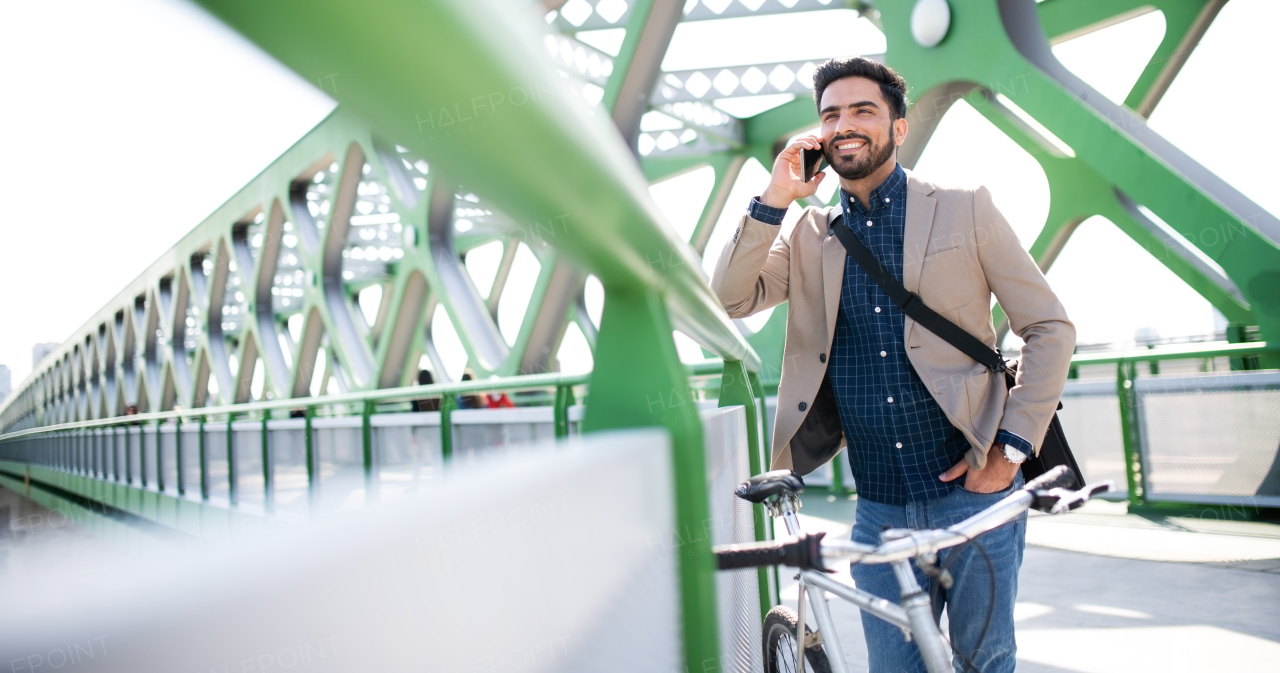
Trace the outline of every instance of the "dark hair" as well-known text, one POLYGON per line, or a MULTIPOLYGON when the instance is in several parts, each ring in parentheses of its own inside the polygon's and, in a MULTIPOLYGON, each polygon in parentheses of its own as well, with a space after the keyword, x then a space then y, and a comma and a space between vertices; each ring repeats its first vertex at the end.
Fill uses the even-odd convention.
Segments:
POLYGON ((821 97, 826 88, 835 81, 850 77, 862 77, 878 83, 883 97, 890 107, 891 120, 905 117, 908 102, 906 95, 908 87, 904 79, 894 70, 878 62, 862 57, 831 59, 817 67, 813 76, 815 104, 821 109, 821 97))

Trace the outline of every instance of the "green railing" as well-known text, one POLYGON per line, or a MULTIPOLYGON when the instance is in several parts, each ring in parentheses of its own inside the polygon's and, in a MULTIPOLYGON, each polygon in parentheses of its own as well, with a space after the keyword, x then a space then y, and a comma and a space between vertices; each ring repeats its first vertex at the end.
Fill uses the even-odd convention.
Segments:
MULTIPOLYGON (((1209 360, 1216 358, 1229 358, 1233 369, 1239 370, 1256 369, 1258 356, 1275 355, 1278 350, 1264 342, 1221 344, 1193 343, 1074 355, 1071 361, 1073 374, 1081 366, 1116 365, 1116 391, 1119 407, 1128 501, 1131 506, 1150 506, 1143 484, 1144 466, 1142 454, 1142 432, 1138 417, 1136 392, 1134 383, 1140 372, 1139 364, 1147 364, 1150 374, 1158 374, 1158 363, 1170 361, 1209 360)), ((854 490, 845 484, 843 453, 833 459, 830 492, 839 498, 854 495, 854 490)))
MULTIPOLYGON (((517 395, 523 406, 552 407, 556 436, 569 435, 569 409, 576 401, 591 399, 591 375, 540 374, 455 383, 414 386, 311 398, 279 400, 152 413, 54 425, 0 435, 0 447, 23 439, 86 430, 171 424, 191 424, 227 426, 228 461, 233 460, 231 422, 238 419, 263 421, 264 453, 267 440, 267 421, 303 413, 308 449, 307 466, 314 465, 310 448, 313 418, 341 416, 363 418, 361 439, 366 479, 371 478, 374 462, 371 418, 376 414, 404 412, 407 401, 440 398, 442 459, 449 462, 453 425, 449 419, 457 396, 485 392, 538 393, 542 395, 517 395)), ((1220 358, 1247 363, 1249 358, 1275 352, 1265 343, 1193 344, 1136 349, 1120 352, 1078 354, 1072 358, 1072 367, 1116 365, 1116 391, 1119 399, 1130 504, 1146 505, 1146 497, 1141 487, 1143 468, 1133 382, 1142 364, 1220 358)), ((751 472, 761 472, 764 438, 756 429, 764 400, 757 376, 741 363, 709 361, 680 367, 691 394, 687 406, 696 409, 695 398, 718 401, 720 406, 742 404, 746 409, 751 472)), ((768 609, 776 598, 767 574, 759 573, 762 609, 768 609)), ((843 480, 843 465, 835 463, 831 493, 841 495, 852 495, 843 480)), ((199 474, 199 501, 209 502, 207 463, 201 459, 199 474)), ((193 499, 192 485, 178 482, 179 498, 193 499)), ((756 516, 756 537, 766 536, 766 521, 756 516)), ((21 476, 4 469, 10 479, 21 476)))
POLYGON ((1215 358, 1230 358, 1235 366, 1242 369, 1258 356, 1272 355, 1277 350, 1262 342, 1221 345, 1189 344, 1136 349, 1115 353, 1077 354, 1072 359, 1073 370, 1081 366, 1114 364, 1116 368, 1116 391, 1119 407, 1128 501, 1131 506, 1149 506, 1144 480, 1145 468, 1142 451, 1142 428, 1138 418, 1137 392, 1134 383, 1139 376, 1139 363, 1150 364, 1153 375, 1157 370, 1157 363, 1165 361, 1188 360, 1207 360, 1215 358))
MULTIPOLYGON (((236 475, 233 422, 237 420, 262 420, 263 488, 270 492, 271 480, 268 465, 268 422, 276 418, 289 418, 300 412, 304 420, 308 490, 313 492, 316 482, 312 419, 328 416, 362 417, 361 448, 367 493, 371 493, 374 465, 372 418, 382 407, 385 413, 404 412, 407 401, 440 398, 441 458, 446 465, 450 462, 453 430, 450 415, 458 408, 455 399, 462 395, 490 392, 546 392, 539 398, 518 397, 523 402, 550 402, 531 406, 552 406, 556 437, 570 435, 569 409, 579 397, 592 398, 592 375, 537 374, 465 382, 403 387, 310 398, 286 399, 192 409, 180 409, 44 426, 0 435, 0 476, 32 483, 32 465, 23 466, 23 474, 16 473, 4 449, 25 439, 112 428, 132 429, 152 425, 158 434, 160 427, 171 423, 175 426, 175 444, 177 506, 197 500, 201 505, 210 503, 209 462, 206 458, 205 427, 215 424, 226 428, 228 475, 236 475), (183 482, 182 459, 198 448, 198 500, 191 485, 183 482), (182 447, 181 425, 199 423, 198 447, 182 447)), ((696 423, 698 399, 719 399, 719 405, 744 404, 746 411, 751 472, 762 470, 758 410, 764 406, 758 377, 741 362, 706 362, 678 366, 687 396, 681 401, 679 415, 688 422, 696 423)), ((94 440, 82 432, 70 436, 82 456, 76 463, 86 479, 103 482, 110 473, 120 482, 120 467, 107 468, 106 446, 88 446, 94 440)), ((172 495, 164 481, 159 441, 155 447, 157 466, 150 484, 130 479, 125 485, 154 496, 172 495)), ((687 460, 677 461, 677 468, 703 479, 698 491, 707 505, 706 466, 687 460)), ((122 511, 116 490, 79 489, 90 492, 89 499, 122 511)), ((709 552, 707 536, 695 536, 682 544, 681 558, 709 552)), ((759 573, 762 614, 777 601, 764 569, 759 573)), ((703 621, 701 628, 715 628, 715 600, 697 605, 703 621)), ((689 521, 686 511, 677 522, 680 530, 702 530, 709 517, 689 521)), ((756 538, 764 539, 766 523, 761 512, 755 511, 756 538)), ((64 490, 50 480, 37 485, 66 497, 64 490)), ((114 443, 121 435, 112 433, 110 450, 113 462, 122 454, 114 443)), ((125 432, 124 459, 130 461, 132 433, 125 432)), ((228 505, 236 505, 236 487, 228 485, 228 505)), ((167 524, 156 504, 154 519, 167 524)), ((138 452, 140 466, 146 464, 145 451, 138 452)), ((83 498, 87 494, 72 490, 69 496, 83 498)), ((665 404, 671 399, 660 395, 655 398, 665 404)), ((270 511, 270 499, 265 497, 266 510, 270 511)), ((125 501, 134 501, 126 489, 125 501)))
MULTIPOLYGON (((450 461, 454 441, 451 414, 458 409, 457 396, 498 391, 504 392, 551 391, 540 400, 521 400, 525 402, 550 400, 553 411, 553 423, 557 437, 569 436, 569 408, 576 401, 575 387, 586 386, 589 377, 585 375, 544 374, 466 382, 407 387, 303 399, 279 400, 195 409, 148 413, 39 427, 0 436, 0 445, 31 437, 85 430, 124 428, 172 423, 180 429, 183 424, 200 424, 199 453, 199 479, 201 499, 207 501, 209 496, 208 462, 202 458, 205 454, 204 429, 206 425, 218 424, 227 428, 227 454, 230 472, 236 472, 230 465, 234 459, 232 422, 242 420, 259 420, 263 422, 263 456, 267 455, 267 421, 278 418, 303 417, 309 492, 315 489, 312 420, 319 417, 360 417, 362 421, 361 446, 366 487, 370 486, 375 468, 371 418, 378 412, 379 406, 425 399, 439 399, 441 457, 446 464, 450 461)), ((182 497, 191 486, 182 482, 182 470, 178 470, 177 494, 182 497)), ((264 487, 269 489, 268 461, 263 458, 264 487)), ((230 495, 234 505, 234 489, 230 495)), ((179 449, 179 461, 184 453, 179 449)))
MULTIPOLYGON (((546 406, 528 403, 552 400, 557 436, 567 436, 568 408, 579 401, 576 389, 589 386, 591 374, 569 374, 549 373, 494 378, 482 380, 410 386, 323 396, 275 400, 229 405, 144 413, 36 427, 0 435, 0 443, 57 432, 129 426, 150 422, 186 421, 203 418, 237 416, 243 418, 274 419, 274 412, 303 412, 317 418, 317 410, 328 410, 332 416, 372 415, 380 404, 439 398, 443 408, 450 398, 467 394, 497 392, 550 391, 543 399, 523 399, 521 406, 546 406)), ((722 375, 724 364, 715 360, 682 365, 689 380, 713 379, 722 375)), ((719 386, 703 386, 710 399, 719 399, 719 386)), ((442 440, 447 446, 449 429, 444 425, 442 440)))

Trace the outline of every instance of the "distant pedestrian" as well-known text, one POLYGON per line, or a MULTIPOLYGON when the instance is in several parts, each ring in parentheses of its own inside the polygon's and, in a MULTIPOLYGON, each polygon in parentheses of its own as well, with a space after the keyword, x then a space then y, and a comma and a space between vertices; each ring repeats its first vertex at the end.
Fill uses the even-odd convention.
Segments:
MULTIPOLYGON (((440 398, 435 397, 412 400, 411 405, 413 411, 418 412, 439 411, 441 405, 440 398)), ((433 374, 428 370, 422 369, 418 372, 417 381, 419 385, 430 385, 434 383, 434 379, 433 374)))
MULTIPOLYGON (((481 409, 488 408, 488 396, 483 393, 475 393, 459 395, 458 399, 459 403, 459 408, 470 409, 481 409)), ((463 382, 474 380, 474 376, 470 369, 463 372, 461 379, 463 382)))
POLYGON ((495 395, 493 394, 488 395, 488 402, 487 407, 491 409, 502 408, 514 408, 515 406, 506 393, 499 393, 495 395))

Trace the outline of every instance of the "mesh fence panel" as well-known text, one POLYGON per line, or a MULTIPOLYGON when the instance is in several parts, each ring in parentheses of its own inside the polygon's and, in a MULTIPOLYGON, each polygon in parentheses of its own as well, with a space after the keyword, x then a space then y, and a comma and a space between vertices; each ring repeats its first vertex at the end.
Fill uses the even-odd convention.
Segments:
POLYGON ((439 412, 418 412, 416 413, 379 415, 372 418, 374 460, 380 498, 395 498, 420 492, 426 489, 428 482, 438 474, 442 463, 442 444, 439 412))
POLYGON ((200 498, 201 494, 200 473, 200 428, 198 423, 189 423, 182 426, 180 451, 181 455, 181 476, 184 494, 188 498, 200 498))
POLYGON ((178 468, 177 431, 175 425, 167 423, 159 428, 158 436, 159 450, 159 462, 158 481, 164 493, 175 496, 178 494, 178 468))
MULTIPOLYGON (((153 425, 143 425, 139 427, 141 438, 143 460, 142 465, 142 485, 149 490, 158 490, 158 466, 159 462, 158 429, 153 425)), ((77 444, 81 449, 83 455, 84 444, 82 438, 76 437, 77 444)), ((86 462, 82 460, 80 465, 84 466, 86 462)))
POLYGON ((1137 379, 1138 410, 1142 423, 1142 446, 1148 499, 1236 503, 1260 506, 1280 506, 1280 372, 1243 372, 1239 373, 1137 379))
MULTIPOLYGON (((745 410, 739 406, 702 411, 710 501, 712 543, 716 545, 754 541, 754 522, 752 506, 732 494, 736 486, 751 476, 746 431, 745 410)), ((716 578, 722 665, 711 670, 724 670, 736 673, 758 673, 763 670, 762 651, 760 644, 760 603, 757 570, 718 571, 716 578)))
POLYGON ((229 502, 230 494, 230 475, 228 457, 228 438, 226 421, 207 423, 205 427, 205 458, 207 465, 206 477, 210 500, 224 505, 229 502))
POLYGON ((554 413, 552 407, 530 407, 513 409, 473 409, 459 410, 452 413, 453 431, 453 459, 460 461, 472 460, 486 453, 506 446, 521 445, 547 440, 554 439, 554 413))
POLYGON ((1114 380, 1098 381, 1068 381, 1064 390, 1059 418, 1068 441, 1087 482, 1092 484, 1111 479, 1116 485, 1111 497, 1125 497, 1127 485, 1120 419, 1120 411, 1114 380))
POLYGON ((239 421, 232 424, 235 474, 235 494, 237 503, 258 508, 263 507, 265 502, 265 480, 262 462, 262 423, 258 421, 239 421))
POLYGON ((271 475, 271 501, 274 513, 305 515, 309 506, 308 496, 309 488, 305 434, 306 420, 290 418, 267 421, 271 475))
POLYGON ((363 420, 358 417, 337 417, 333 418, 318 418, 313 421, 313 444, 317 459, 318 475, 316 490, 317 504, 322 507, 342 509, 364 505, 364 466, 362 430, 363 420))

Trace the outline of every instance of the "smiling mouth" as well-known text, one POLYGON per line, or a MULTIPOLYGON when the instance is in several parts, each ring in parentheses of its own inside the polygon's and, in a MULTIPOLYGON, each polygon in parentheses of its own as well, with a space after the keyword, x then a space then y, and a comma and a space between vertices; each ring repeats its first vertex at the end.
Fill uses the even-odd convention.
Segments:
POLYGON ((834 146, 838 154, 845 155, 853 154, 866 147, 867 143, 861 139, 853 139, 838 142, 834 146))

